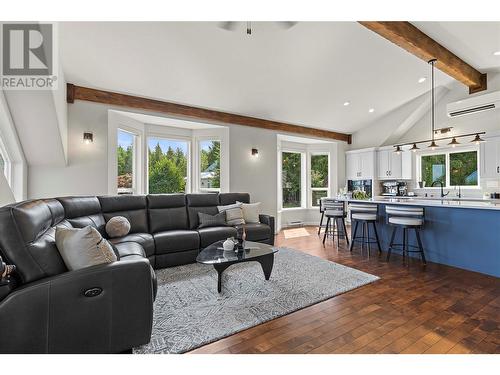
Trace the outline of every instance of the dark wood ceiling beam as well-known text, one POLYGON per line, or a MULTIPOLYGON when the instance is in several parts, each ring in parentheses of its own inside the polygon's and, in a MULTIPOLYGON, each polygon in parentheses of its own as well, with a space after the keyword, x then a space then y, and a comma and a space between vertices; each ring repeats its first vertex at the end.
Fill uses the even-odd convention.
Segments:
POLYGON ((409 22, 403 21, 360 21, 359 23, 369 29, 423 60, 428 61, 432 59, 437 59, 436 67, 445 73, 469 87, 470 94, 488 89, 487 88, 487 75, 480 72, 470 65, 465 62, 443 46, 431 38, 409 22))
POLYGON ((347 134, 286 123, 246 116, 202 108, 189 106, 170 102, 157 100, 135 96, 78 86, 68 83, 67 86, 67 102, 72 103, 76 100, 81 100, 117 106, 146 110, 188 119, 200 120, 215 123, 233 125, 240 125, 298 134, 337 140, 351 143, 351 134, 347 134))

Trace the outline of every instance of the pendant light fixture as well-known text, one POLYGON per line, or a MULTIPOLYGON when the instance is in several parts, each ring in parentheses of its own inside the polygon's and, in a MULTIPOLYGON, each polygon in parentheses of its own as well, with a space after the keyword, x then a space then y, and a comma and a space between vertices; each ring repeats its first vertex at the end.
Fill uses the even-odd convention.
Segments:
POLYGON ((450 147, 455 147, 455 146, 460 144, 456 139, 455 137, 454 137, 450 143, 449 141, 448 145, 452 146, 450 147))
MULTIPOLYGON (((394 145, 395 149, 395 153, 399 154, 404 151, 402 147, 412 145, 409 151, 415 152, 421 148, 416 145, 431 142, 428 146, 432 151, 439 147, 436 142, 435 135, 438 134, 442 135, 450 132, 453 127, 447 127, 439 129, 435 129, 435 65, 438 59, 432 59, 427 62, 431 67, 431 139, 414 142, 404 143, 398 145, 394 145)), ((452 135, 448 137, 441 137, 437 139, 438 141, 449 140, 452 140, 447 144, 452 147, 455 147, 461 143, 456 140, 460 138, 475 136, 471 143, 478 145, 486 140, 481 138, 481 135, 487 134, 483 131, 474 133, 452 135)))
POLYGON ((479 134, 476 134, 475 138, 470 142, 477 144, 475 145, 479 145, 482 142, 484 142, 484 139, 481 138, 479 134))
POLYGON ((431 65, 431 132, 432 140, 431 145, 427 146, 433 150, 437 147, 438 147, 436 143, 434 138, 435 134, 435 103, 434 82, 434 66, 437 61, 437 59, 432 59, 427 62, 431 65))

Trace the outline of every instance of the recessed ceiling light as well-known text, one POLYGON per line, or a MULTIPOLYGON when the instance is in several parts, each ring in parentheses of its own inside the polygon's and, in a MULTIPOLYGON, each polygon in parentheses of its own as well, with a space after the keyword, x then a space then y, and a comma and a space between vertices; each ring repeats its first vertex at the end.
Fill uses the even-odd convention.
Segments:
POLYGON ((500 51, 497 51, 492 54, 495 56, 500 56, 500 51))
POLYGON ((376 110, 374 108, 370 108, 368 111, 370 113, 372 113, 376 110))
POLYGON ((418 83, 422 83, 426 81, 426 77, 421 77, 420 79, 419 77, 418 83))
POLYGON ((343 103, 344 106, 348 106, 351 104, 349 103, 351 102, 347 101, 343 103))

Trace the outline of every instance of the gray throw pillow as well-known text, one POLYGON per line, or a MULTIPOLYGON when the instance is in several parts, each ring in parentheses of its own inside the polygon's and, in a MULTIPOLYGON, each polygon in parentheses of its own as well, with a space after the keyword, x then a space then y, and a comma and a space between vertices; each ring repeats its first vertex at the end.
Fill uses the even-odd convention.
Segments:
POLYGON ((105 228, 106 232, 110 238, 114 238, 126 236, 130 232, 131 225, 128 219, 122 216, 114 216, 107 222, 105 228))
POLYGON ((260 222, 259 217, 260 212, 261 202, 251 203, 246 204, 248 203, 237 202, 237 203, 241 203, 242 206, 243 216, 245 223, 258 223, 260 222))
POLYGON ((242 205, 241 203, 237 203, 235 204, 223 206, 218 206, 218 209, 220 213, 224 212, 226 216, 226 222, 227 224, 232 226, 245 224, 245 221, 243 217, 242 205))
POLYGON ((225 226, 227 225, 225 219, 225 213, 223 212, 213 215, 205 214, 207 213, 198 212, 199 225, 198 228, 202 228, 220 226, 225 226))
POLYGON ((117 257, 110 243, 105 239, 101 235, 96 229, 90 226, 82 228, 66 228, 58 225, 55 234, 55 241, 59 252, 68 270, 76 270, 99 264, 115 262, 117 257))

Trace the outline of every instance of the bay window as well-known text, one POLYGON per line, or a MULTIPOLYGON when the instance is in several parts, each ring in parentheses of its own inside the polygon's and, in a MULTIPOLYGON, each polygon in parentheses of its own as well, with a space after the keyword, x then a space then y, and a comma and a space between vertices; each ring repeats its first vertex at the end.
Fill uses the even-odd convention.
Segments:
POLYGON ((148 190, 150 194, 181 193, 186 193, 189 185, 189 176, 188 172, 190 163, 189 152, 190 144, 188 141, 155 137, 149 137, 148 142, 148 190))
POLYGON ((122 129, 118 129, 117 134, 117 193, 120 194, 137 194, 137 183, 138 175, 136 166, 137 164, 137 152, 138 136, 131 132, 122 129))
POLYGON ((328 196, 329 188, 329 154, 310 154, 310 176, 311 206, 315 207, 320 205, 319 204, 320 199, 328 196))
POLYGON ((282 152, 281 174, 282 180, 282 208, 297 208, 303 206, 302 197, 303 188, 302 179, 302 153, 298 152, 282 152))
POLYGON ((203 140, 199 142, 199 182, 199 190, 205 192, 220 192, 221 184, 221 140, 203 140))

